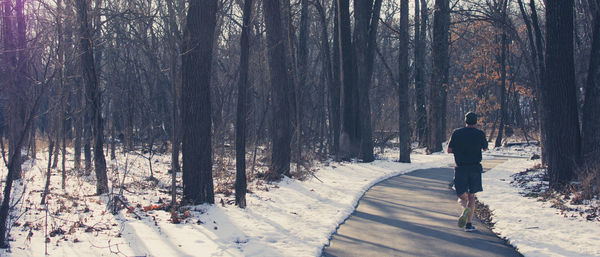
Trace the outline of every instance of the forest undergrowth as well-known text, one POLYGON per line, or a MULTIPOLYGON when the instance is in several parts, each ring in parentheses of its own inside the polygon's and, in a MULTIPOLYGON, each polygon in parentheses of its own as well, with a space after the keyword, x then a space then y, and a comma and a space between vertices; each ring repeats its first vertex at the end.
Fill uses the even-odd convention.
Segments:
POLYGON ((567 185, 561 190, 554 190, 549 187, 549 178, 544 168, 539 165, 533 168, 513 175, 511 184, 519 189, 520 193, 523 197, 535 198, 539 201, 548 203, 549 206, 556 209, 558 213, 566 218, 582 219, 595 222, 600 222, 600 194, 599 190, 600 184, 600 178, 595 171, 600 170, 600 165, 594 164, 581 167, 577 172, 578 176, 576 180, 567 185))
MULTIPOLYGON (((14 242, 15 238, 26 238, 26 242, 18 243, 19 247, 26 246, 31 243, 33 238, 58 246, 66 242, 76 243, 96 237, 96 242, 108 241, 99 244, 98 248, 112 247, 111 252, 118 253, 118 243, 111 244, 112 239, 121 237, 124 221, 135 219, 155 224, 168 217, 170 223, 204 223, 197 217, 204 211, 197 206, 178 206, 171 208, 171 187, 170 152, 166 148, 153 153, 141 148, 126 152, 119 148, 114 160, 107 160, 110 193, 101 196, 95 195, 96 180, 93 172, 73 169, 73 148, 67 148, 65 188, 61 188, 62 172, 61 167, 62 155, 57 159, 58 163, 51 171, 49 193, 46 197, 46 204, 41 204, 46 179, 48 162, 48 150, 37 152, 37 160, 25 159, 23 167, 23 178, 16 183, 9 224, 10 241, 14 242)), ((215 202, 220 205, 234 205, 235 161, 233 148, 225 148, 222 153, 213 163, 213 175, 215 187, 215 202)), ((277 186, 266 180, 264 174, 268 171, 269 154, 264 147, 258 147, 253 151, 248 151, 247 158, 248 164, 248 192, 267 191, 277 186)), ((293 178, 303 180, 315 174, 315 164, 306 155, 299 171, 293 164, 291 174, 293 178)), ((181 172, 177 172, 177 202, 180 203, 183 190, 181 184, 181 172)), ((3 165, 0 170, 3 176, 7 173, 3 165)), ((48 146, 41 141, 39 146, 48 146)))

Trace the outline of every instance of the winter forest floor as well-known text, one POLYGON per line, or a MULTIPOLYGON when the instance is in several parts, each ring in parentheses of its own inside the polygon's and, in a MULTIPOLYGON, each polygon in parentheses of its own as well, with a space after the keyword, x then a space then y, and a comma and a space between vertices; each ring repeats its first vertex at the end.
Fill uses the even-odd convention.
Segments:
MULTIPOLYGON (((257 178, 253 172, 249 174, 248 208, 240 209, 233 205, 233 196, 230 189, 235 171, 224 164, 215 169, 216 205, 183 206, 179 211, 181 223, 173 224, 167 208, 170 198, 169 154, 155 155, 150 161, 147 154, 118 154, 116 160, 108 163, 111 194, 122 194, 127 206, 113 214, 108 208, 110 196, 95 196, 95 179, 93 175, 79 176, 72 171, 72 154, 67 156, 67 177, 65 190, 61 189, 61 169, 53 169, 47 208, 39 203, 44 187, 48 153, 39 152, 36 162, 28 161, 23 166, 24 178, 16 182, 10 225, 11 249, 0 251, 0 256, 43 256, 46 250, 52 256, 319 256, 335 231, 354 211, 357 203, 367 190, 377 183, 394 176, 421 169, 447 167, 453 163, 452 156, 447 154, 424 155, 417 151, 411 156, 413 164, 396 163, 397 151, 384 152, 374 163, 325 162, 315 165, 315 178, 310 176, 303 180, 287 178, 278 183, 267 183, 257 178), (150 179, 150 162, 155 179, 150 179)), ((598 218, 599 199, 576 202, 564 200, 559 205, 556 201, 564 196, 546 197, 545 180, 534 172, 522 173, 540 163, 526 158, 508 160, 483 175, 484 192, 478 195, 480 201, 490 208, 494 232, 504 238, 526 256, 600 256, 600 222, 598 218)), ((489 159, 499 156, 531 156, 537 148, 517 146, 490 151, 484 158, 489 159)), ((1 166, 0 175, 6 176, 6 168, 1 166)), ((229 162, 233 160, 220 160, 215 163, 229 162)), ((259 173, 262 165, 257 165, 259 173)))

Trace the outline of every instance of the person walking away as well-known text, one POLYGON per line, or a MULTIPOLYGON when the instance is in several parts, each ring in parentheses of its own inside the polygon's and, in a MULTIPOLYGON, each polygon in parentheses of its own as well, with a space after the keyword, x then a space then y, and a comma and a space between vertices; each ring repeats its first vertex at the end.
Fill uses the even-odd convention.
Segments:
POLYGON ((475 231, 475 228, 472 224, 472 217, 475 210, 475 193, 483 191, 482 184, 481 174, 483 170, 481 165, 482 155, 482 151, 488 150, 488 143, 486 139, 485 133, 477 128, 477 114, 470 112, 465 115, 465 120, 466 126, 455 130, 452 135, 446 152, 454 154, 455 163, 456 163, 454 178, 454 182, 456 193, 459 199, 458 200, 464 209, 458 221, 458 226, 468 232, 475 231))

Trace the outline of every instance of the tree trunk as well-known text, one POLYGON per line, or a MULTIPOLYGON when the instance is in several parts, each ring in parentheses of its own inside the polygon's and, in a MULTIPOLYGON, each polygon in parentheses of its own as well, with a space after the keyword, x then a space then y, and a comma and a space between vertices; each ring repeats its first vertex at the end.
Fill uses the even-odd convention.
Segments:
MULTIPOLYGON (((16 69, 15 94, 17 102, 12 114, 14 115, 14 134, 17 135, 23 130, 27 107, 29 104, 28 96, 30 75, 29 74, 29 53, 26 34, 27 32, 27 26, 25 12, 24 8, 25 0, 16 0, 15 13, 16 11, 16 32, 17 46, 16 50, 18 59, 16 69)), ((22 166, 21 152, 22 146, 18 148, 19 161, 18 172, 14 174, 19 178, 21 178, 21 164, 22 166)), ((27 143, 23 142, 24 146, 27 143)))
POLYGON ((248 105, 247 101, 248 75, 249 49, 249 30, 253 1, 251 0, 245 0, 243 10, 243 24, 240 42, 241 53, 240 60, 240 77, 238 83, 238 94, 236 128, 236 169, 235 192, 235 203, 241 208, 246 208, 246 192, 247 188, 246 173, 246 125, 248 105))
POLYGON ((508 49, 506 30, 507 16, 507 10, 508 0, 503 0, 502 18, 501 31, 502 31, 501 38, 501 45, 500 62, 499 60, 501 77, 500 86, 500 106, 501 104, 500 113, 500 122, 499 126, 498 135, 495 142, 495 147, 499 147, 502 145, 502 141, 505 128, 507 121, 507 104, 506 81, 506 61, 508 49))
POLYGON ((536 82, 536 92, 539 86, 539 73, 537 59, 537 53, 531 22, 525 10, 522 0, 518 0, 518 3, 522 18, 526 26, 526 29, 528 37, 529 45, 531 53, 530 57, 531 61, 532 69, 534 71, 535 75, 534 81, 536 82))
MULTIPOLYGON (((334 147, 335 156, 334 157, 336 161, 340 161, 342 158, 342 151, 341 147, 342 142, 343 128, 342 124, 344 115, 343 112, 344 90, 343 77, 343 62, 341 34, 341 26, 340 28, 341 21, 340 0, 335 0, 333 5, 334 11, 334 24, 332 54, 332 86, 330 90, 331 92, 331 112, 337 111, 338 124, 332 123, 334 131, 337 129, 337 141, 334 147), (337 95, 338 99, 334 99, 337 95)), ((334 133, 334 141, 336 136, 334 133)))
POLYGON ((74 134, 73 149, 74 168, 77 172, 81 172, 81 140, 83 136, 83 105, 81 102, 83 98, 83 92, 81 87, 81 83, 76 83, 80 80, 74 78, 77 71, 76 49, 75 42, 73 42, 73 35, 75 27, 75 15, 73 9, 74 7, 73 0, 64 0, 65 10, 65 17, 73 17, 64 21, 65 35, 64 39, 65 43, 65 50, 67 54, 68 65, 66 68, 66 82, 70 90, 74 91, 73 94, 73 98, 70 98, 71 106, 71 119, 73 123, 74 134))
POLYGON ((73 115, 75 135, 74 144, 74 169, 81 172, 81 152, 82 148, 83 126, 83 117, 82 113, 84 112, 84 108, 81 102, 82 102, 83 96, 81 86, 75 85, 74 115, 73 115))
POLYGON ((272 94, 272 101, 273 119, 271 132, 272 140, 272 162, 268 177, 269 179, 274 180, 280 179, 282 175, 289 176, 290 166, 290 142, 291 138, 290 131, 290 107, 288 99, 290 83, 286 69, 286 63, 285 46, 280 42, 285 42, 283 35, 284 30, 281 26, 281 8, 278 0, 264 0, 263 4, 265 23, 267 35, 267 47, 269 51, 269 62, 270 78, 272 94))
MULTIPOLYGON (((535 109, 537 112, 538 120, 541 120, 541 115, 542 109, 541 102, 539 101, 541 86, 540 65, 539 67, 538 52, 542 49, 537 49, 534 36, 532 27, 531 22, 525 11, 524 5, 522 0, 518 1, 519 6, 526 28, 530 47, 531 55, 530 57, 534 80, 535 84, 534 91, 535 99, 534 97, 535 109)), ((538 126, 538 130, 541 136, 543 134, 542 131, 543 130, 542 126, 538 126)), ((542 149, 544 148, 542 142, 539 143, 542 149)))
POLYGON ((341 98, 340 103, 341 108, 340 141, 339 151, 341 152, 342 158, 356 157, 359 151, 360 139, 358 120, 358 94, 356 86, 355 56, 352 46, 349 5, 349 0, 337 0, 338 32, 339 50, 339 75, 341 88, 340 91, 341 98))
POLYGON ((67 117, 69 104, 67 100, 69 95, 69 89, 66 84, 65 69, 66 64, 65 61, 65 46, 63 31, 63 21, 62 23, 63 11, 62 0, 57 0, 57 12, 56 23, 58 38, 58 60, 59 92, 59 103, 60 107, 55 111, 59 111, 58 117, 59 129, 56 133, 60 137, 61 141, 56 141, 57 147, 61 145, 61 156, 62 154, 61 163, 61 188, 64 190, 66 186, 66 147, 67 117))
POLYGON ((307 88, 306 82, 308 67, 307 69, 308 61, 308 55, 309 17, 309 12, 308 8, 309 4, 309 0, 300 0, 301 4, 301 11, 299 35, 298 46, 298 60, 297 71, 298 83, 294 83, 296 91, 295 95, 296 99, 295 103, 296 107, 296 159, 296 172, 300 171, 302 160, 302 128, 303 124, 302 123, 303 115, 301 106, 303 106, 303 88, 307 88))
POLYGON ((560 0, 546 0, 546 71, 544 79, 544 89, 542 93, 542 101, 546 111, 545 125, 547 136, 547 154, 548 172, 550 179, 550 188, 560 189, 573 178, 574 172, 580 162, 581 145, 579 127, 574 68, 573 25, 573 2, 560 0))
MULTIPOLYGON (((62 117, 61 116, 61 106, 57 103, 55 107, 55 111, 54 115, 56 120, 57 120, 57 124, 53 132, 55 138, 54 140, 58 146, 54 148, 54 153, 52 167, 54 169, 58 168, 58 164, 60 152, 60 138, 62 129, 62 125, 60 121, 62 117)), ((60 97, 60 92, 57 92, 58 97, 60 97)))
POLYGON ((449 10, 449 0, 436 0, 435 5, 433 35, 433 56, 432 85, 430 92, 429 112, 428 119, 429 129, 428 152, 430 153, 442 151, 442 142, 444 137, 443 133, 445 116, 444 110, 445 100, 445 94, 448 83, 449 53, 448 50, 449 44, 448 40, 449 26, 450 19, 449 10))
MULTIPOLYGON (((21 42, 20 34, 19 19, 15 22, 15 18, 19 13, 19 7, 22 7, 22 1, 17 1, 13 6, 13 1, 4 1, 2 4, 3 9, 2 26, 2 38, 5 50, 4 57, 4 65, 6 65, 5 71, 7 71, 8 105, 7 111, 9 148, 9 156, 14 156, 14 179, 19 179, 21 176, 21 149, 17 145, 18 136, 22 130, 23 119, 21 114, 24 110, 25 100, 25 90, 23 82, 21 80, 26 78, 21 75, 21 66, 26 64, 25 60, 20 60, 22 51, 25 49, 24 41, 21 42)), ((22 17, 22 9, 20 13, 22 17)))
POLYGON ((583 111, 582 127, 583 141, 583 155, 587 161, 598 161, 600 157, 600 85, 600 13, 597 9, 594 13, 593 37, 592 42, 587 81, 583 111))
MULTIPOLYGON (((16 154, 12 153, 9 158, 7 167, 8 171, 4 188, 3 189, 3 200, 0 206, 0 248, 8 248, 9 246, 7 239, 7 221, 9 216, 12 185, 16 176, 14 173, 18 171, 17 169, 16 154)), ((24 123, 23 130, 17 135, 16 146, 15 144, 16 149, 21 149, 25 138, 32 126, 32 122, 36 112, 40 104, 42 96, 46 93, 47 86, 43 86, 40 95, 35 100, 33 105, 29 111, 28 115, 24 123)))
MULTIPOLYGON (((410 142, 409 113, 409 101, 408 97, 409 71, 408 48, 409 44, 408 17, 408 0, 402 0, 400 4, 400 25, 399 58, 399 77, 398 88, 399 128, 399 161, 405 163, 410 163, 410 153, 411 149, 410 142)), ((416 38, 420 34, 416 31, 415 31, 416 38)), ((417 24, 415 27, 419 27, 417 24)))
POLYGON ((27 59, 26 30, 26 26, 24 14, 24 0, 17 0, 13 7, 12 1, 4 1, 2 4, 3 9, 2 24, 2 39, 4 42, 4 61, 5 69, 8 73, 8 80, 7 87, 9 91, 8 98, 9 145, 10 149, 8 163, 7 167, 8 171, 5 185, 3 189, 3 200, 0 206, 0 248, 6 248, 9 246, 7 240, 7 221, 9 216, 11 195, 13 180, 21 177, 21 149, 32 125, 33 113, 39 105, 40 97, 37 98, 34 105, 29 111, 29 116, 25 119, 26 106, 29 102, 27 99, 27 70, 28 64, 27 59), (16 15, 16 35, 14 32, 13 19, 16 15))
POLYGON ((538 87, 539 100, 538 103, 539 107, 540 133, 540 141, 542 156, 542 163, 547 164, 546 156, 550 156, 547 152, 547 141, 546 124, 548 121, 544 120, 548 115, 546 114, 547 110, 543 107, 543 93, 544 95, 543 83, 546 76, 546 69, 545 65, 544 52, 543 37, 540 26, 537 14, 537 8, 534 0, 530 0, 531 17, 535 35, 535 42, 536 46, 538 71, 539 71, 538 76, 539 76, 538 80, 540 83, 538 87))
POLYGON ((381 4, 381 0, 354 0, 355 17, 354 38, 353 46, 356 59, 355 66, 357 81, 356 86, 358 95, 357 100, 358 115, 355 120, 358 125, 359 136, 360 140, 359 157, 364 162, 374 162, 372 133, 371 116, 369 97, 369 89, 373 71, 377 31, 381 4))
POLYGON ((49 142, 48 161, 47 169, 46 180, 43 193, 41 198, 41 205, 45 205, 46 203, 46 198, 49 193, 51 178, 51 163, 52 155, 54 147, 54 141, 50 138, 52 137, 48 137, 49 142))
POLYGON ((426 18, 427 4, 419 4, 424 0, 415 0, 414 9, 415 13, 414 18, 415 24, 414 35, 414 65, 415 69, 414 73, 415 81, 416 125, 416 134, 421 146, 423 146, 426 140, 425 128, 427 124, 427 116, 425 102, 425 82, 424 80, 425 50, 426 18), (424 12, 421 19, 420 13, 424 12), (422 7, 424 11, 420 11, 422 7))
MULTIPOLYGON (((82 108, 83 124, 83 134, 84 144, 83 148, 84 153, 85 175, 89 175, 91 172, 92 166, 91 143, 91 137, 92 131, 90 119, 90 111, 91 107, 87 102, 88 93, 86 88, 83 88, 82 98, 83 104, 82 102, 83 110, 82 108)), ((75 0, 78 1, 80 0, 75 0)))
POLYGON ((191 0, 189 6, 182 50, 182 106, 183 142, 182 146, 183 160, 183 177, 184 199, 190 204, 214 203, 214 190, 212 174, 211 119, 210 85, 214 34, 216 25, 217 0, 202 1, 198 0, 191 0))
POLYGON ((94 51, 93 53, 92 41, 87 14, 88 4, 86 0, 76 0, 76 4, 80 26, 80 49, 83 53, 80 55, 84 81, 86 88, 86 101, 88 106, 90 106, 90 111, 94 141, 94 166, 97 180, 96 191, 98 195, 103 194, 108 192, 108 182, 106 170, 106 163, 103 148, 104 134, 103 123, 103 119, 101 115, 101 97, 95 70, 94 51))
POLYGON ((179 101, 180 97, 180 85, 181 79, 177 63, 178 63, 179 54, 177 50, 177 42, 179 34, 180 33, 176 21, 176 14, 173 5, 173 0, 167 0, 169 27, 170 37, 169 41, 170 53, 170 70, 171 84, 172 106, 171 123, 172 121, 171 130, 171 145, 172 149, 171 156, 171 205, 174 209, 177 201, 176 196, 177 195, 176 180, 177 174, 180 170, 179 158, 181 141, 180 138, 180 129, 181 129, 179 101))
MULTIPOLYGON (((37 159, 37 155, 36 136, 36 127, 34 126, 31 130, 30 132, 29 141, 31 157, 34 161, 37 159)), ((36 122, 34 119, 33 123, 35 124, 36 122)))
MULTIPOLYGON (((339 144, 340 120, 340 85, 338 76, 339 68, 334 73, 331 54, 329 46, 326 15, 323 7, 319 1, 313 1, 319 15, 321 26, 321 50, 324 56, 323 67, 326 77, 325 79, 328 91, 329 103, 330 136, 333 138, 328 142, 330 147, 330 152, 333 156, 337 156, 339 144)), ((339 67, 339 53, 334 54, 334 63, 336 63, 336 67, 339 67)), ((334 52, 338 47, 338 37, 334 35, 334 52)), ((337 20, 334 27, 334 31, 337 31, 337 20)))

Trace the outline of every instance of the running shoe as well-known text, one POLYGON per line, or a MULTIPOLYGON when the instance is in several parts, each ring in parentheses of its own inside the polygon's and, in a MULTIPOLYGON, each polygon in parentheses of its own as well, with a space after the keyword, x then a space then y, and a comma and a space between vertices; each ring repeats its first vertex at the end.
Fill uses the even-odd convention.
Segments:
POLYGON ((467 220, 471 212, 470 208, 466 207, 467 208, 464 208, 462 215, 459 217, 458 222, 458 227, 463 228, 467 224, 467 220))
POLYGON ((467 223, 465 227, 465 232, 472 232, 476 230, 474 226, 470 223, 467 223))

